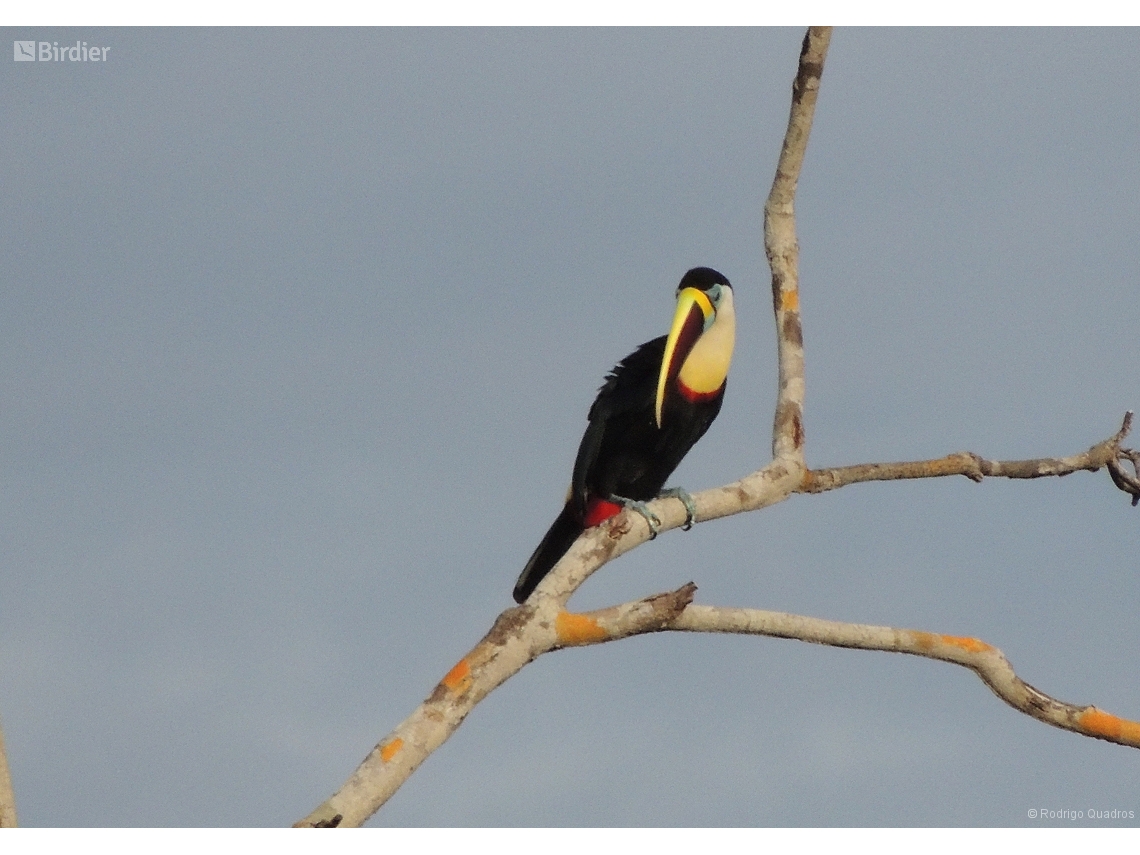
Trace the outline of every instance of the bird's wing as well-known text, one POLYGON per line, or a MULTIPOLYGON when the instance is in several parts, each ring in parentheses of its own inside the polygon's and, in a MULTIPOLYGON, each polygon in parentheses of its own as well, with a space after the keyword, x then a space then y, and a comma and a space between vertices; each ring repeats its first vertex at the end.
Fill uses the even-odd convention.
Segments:
POLYGON ((640 411, 652 412, 660 366, 663 358, 667 336, 662 336, 644 343, 617 364, 607 376, 589 412, 589 423, 581 441, 574 467, 571 489, 571 501, 578 519, 584 519, 588 500, 587 490, 588 476, 601 449, 608 425, 616 417, 640 411))

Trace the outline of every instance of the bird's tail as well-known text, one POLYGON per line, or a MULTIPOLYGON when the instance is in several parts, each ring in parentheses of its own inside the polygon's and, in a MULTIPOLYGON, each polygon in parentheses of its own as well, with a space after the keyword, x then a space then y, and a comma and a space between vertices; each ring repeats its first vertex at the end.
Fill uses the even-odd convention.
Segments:
POLYGON ((568 502, 547 532, 522 571, 514 588, 513 595, 516 602, 521 603, 525 601, 540 582, 569 549, 584 529, 582 523, 576 517, 568 502))

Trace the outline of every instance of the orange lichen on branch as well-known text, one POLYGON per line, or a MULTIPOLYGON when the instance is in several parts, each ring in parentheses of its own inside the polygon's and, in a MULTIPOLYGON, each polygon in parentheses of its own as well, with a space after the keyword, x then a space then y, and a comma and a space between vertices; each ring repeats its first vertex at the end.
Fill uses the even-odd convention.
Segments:
POLYGON ((403 747, 404 743, 402 739, 398 737, 383 745, 380 752, 381 760, 385 763, 390 762, 400 751, 403 747))
POLYGON ((1091 706, 1078 717, 1078 725, 1082 731, 1090 735, 1135 745, 1140 745, 1140 722, 1124 719, 1091 706))
POLYGON ((572 613, 565 611, 560 611, 556 618, 555 627, 558 638, 560 644, 567 645, 587 644, 604 640, 608 637, 607 631, 594 619, 585 615, 572 613))
POLYGON ((797 311, 799 308, 799 302, 798 289, 790 289, 788 290, 781 290, 780 295, 780 307, 782 311, 797 311))
POLYGON ((995 650, 992 646, 976 638, 968 637, 961 637, 946 635, 937 636, 941 642, 948 645, 959 648, 971 653, 980 653, 989 652, 995 650))
POLYGON ((459 661, 445 676, 441 682, 445 687, 454 692, 459 692, 470 679, 470 667, 466 658, 459 661))
POLYGON ((977 638, 945 635, 915 630, 913 636, 915 645, 923 651, 932 652, 939 646, 949 646, 965 652, 974 654, 992 652, 995 648, 977 638))

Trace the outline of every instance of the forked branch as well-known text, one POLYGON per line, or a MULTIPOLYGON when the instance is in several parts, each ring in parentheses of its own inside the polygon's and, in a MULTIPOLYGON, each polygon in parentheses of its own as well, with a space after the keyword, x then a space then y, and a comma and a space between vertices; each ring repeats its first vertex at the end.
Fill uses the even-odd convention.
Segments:
MULTIPOLYGON (((625 511, 584 533, 523 605, 504 611, 484 638, 445 675, 428 698, 371 751, 343 787, 296 825, 353 827, 365 822, 436 748, 450 737, 477 703, 534 659, 551 650, 602 643, 649 632, 671 631, 744 633, 782 637, 835 646, 906 653, 955 663, 973 669, 997 695, 1015 708, 1042 721, 1089 736, 1140 748, 1140 725, 1090 707, 1073 706, 1048 697, 1018 678, 1000 651, 979 640, 910 630, 849 624, 759 610, 719 608, 691 604, 696 588, 691 583, 673 592, 585 614, 569 613, 565 603, 595 570, 650 538, 648 527, 640 514, 625 511)), ((807 143, 831 28, 810 28, 804 41, 793 91, 791 113, 775 179, 765 210, 765 246, 772 270, 772 288, 779 352, 779 385, 773 431, 773 459, 767 466, 735 482, 693 495, 697 522, 767 507, 798 493, 822 492, 862 481, 964 475, 978 481, 987 476, 1033 478, 1107 467, 1117 487, 1140 499, 1140 454, 1120 446, 1131 425, 1131 412, 1115 436, 1074 457, 1010 462, 989 461, 967 452, 935 460, 808 470, 803 459, 803 341, 799 307, 794 197, 807 143)), ((683 525, 687 513, 679 500, 660 499, 649 505, 665 530, 683 525)))

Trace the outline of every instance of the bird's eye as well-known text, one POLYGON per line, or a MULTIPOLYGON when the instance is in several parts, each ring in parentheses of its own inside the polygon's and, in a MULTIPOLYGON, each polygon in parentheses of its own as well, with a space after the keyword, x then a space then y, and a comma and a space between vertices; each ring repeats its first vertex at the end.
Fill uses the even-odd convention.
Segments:
POLYGON ((719 284, 714 284, 705 292, 709 298, 711 303, 715 306, 719 305, 722 295, 722 286, 719 284))

